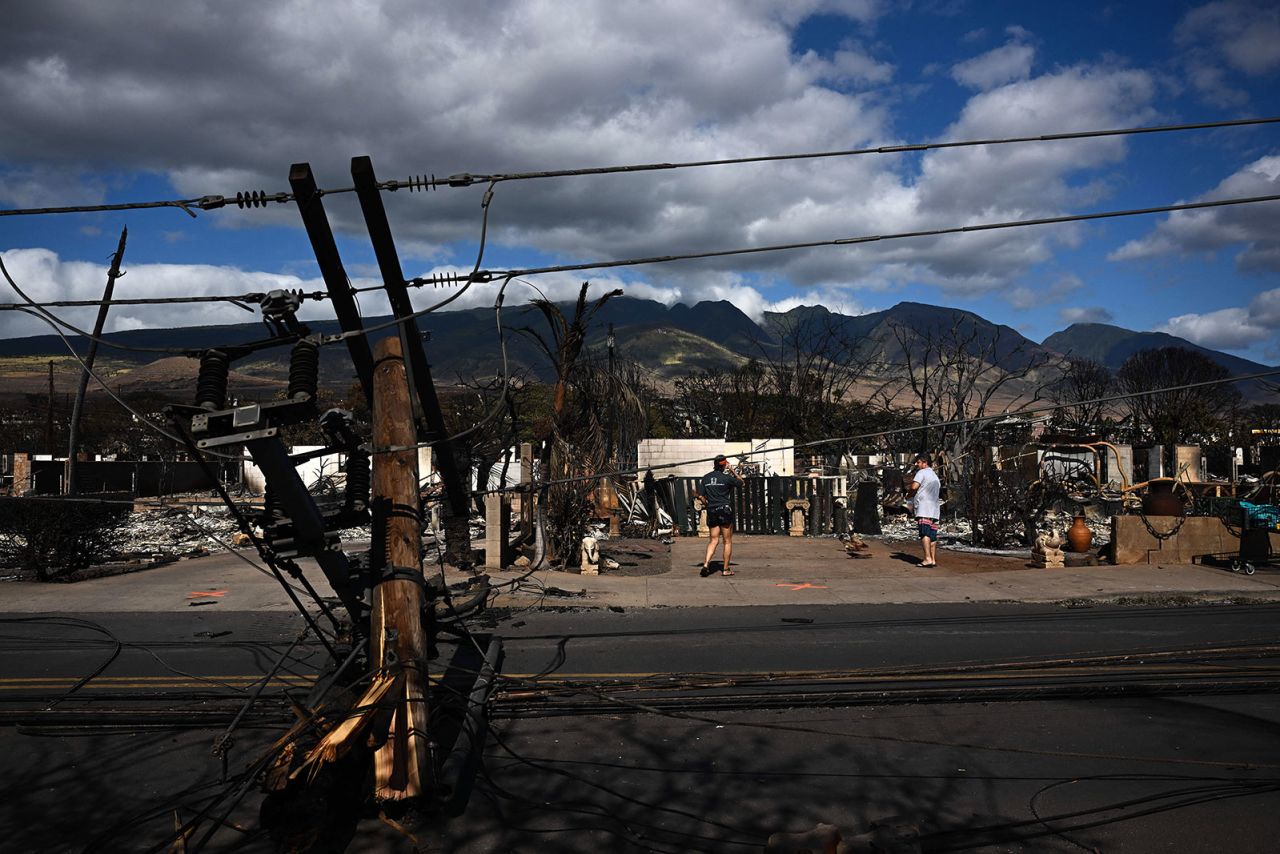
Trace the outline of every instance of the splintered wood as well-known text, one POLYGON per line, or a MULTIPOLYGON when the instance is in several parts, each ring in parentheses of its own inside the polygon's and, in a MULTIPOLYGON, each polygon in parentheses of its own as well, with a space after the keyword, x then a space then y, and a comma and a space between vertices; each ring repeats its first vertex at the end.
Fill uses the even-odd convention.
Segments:
POLYGON ((393 715, 387 739, 375 752, 375 797, 395 801, 425 794, 430 785, 426 660, 427 640, 422 620, 424 592, 421 580, 420 523, 416 442, 409 392, 400 339, 393 337, 379 341, 375 349, 373 435, 375 451, 372 472, 374 512, 386 514, 386 565, 394 574, 373 590, 370 638, 370 663, 379 673, 399 675, 393 715), (406 451, 382 452, 383 448, 410 447, 406 451))
MULTIPOLYGON (((354 746, 382 710, 389 695, 393 698, 399 696, 394 690, 400 682, 399 675, 386 673, 375 678, 349 714, 309 751, 304 761, 289 774, 288 779, 295 779, 308 769, 312 779, 324 765, 334 763, 354 746)), ((285 747, 290 756, 282 755, 281 763, 286 769, 291 761, 293 745, 289 744, 285 747)), ((267 789, 283 789, 283 783, 275 785, 268 774, 267 789)))

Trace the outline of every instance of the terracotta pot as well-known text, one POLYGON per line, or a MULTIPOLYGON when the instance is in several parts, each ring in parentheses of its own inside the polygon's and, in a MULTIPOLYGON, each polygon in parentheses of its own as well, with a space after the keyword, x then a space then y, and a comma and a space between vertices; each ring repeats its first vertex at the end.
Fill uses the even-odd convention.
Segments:
POLYGON ((1066 531, 1066 535, 1070 550, 1079 553, 1088 552, 1091 548, 1093 540, 1093 533, 1086 524, 1084 515, 1079 515, 1074 518, 1073 523, 1066 531))
POLYGON ((1145 516, 1185 516, 1185 506, 1182 500, 1174 491, 1175 480, 1171 479, 1157 479, 1150 481, 1147 492, 1142 501, 1142 511, 1145 516))

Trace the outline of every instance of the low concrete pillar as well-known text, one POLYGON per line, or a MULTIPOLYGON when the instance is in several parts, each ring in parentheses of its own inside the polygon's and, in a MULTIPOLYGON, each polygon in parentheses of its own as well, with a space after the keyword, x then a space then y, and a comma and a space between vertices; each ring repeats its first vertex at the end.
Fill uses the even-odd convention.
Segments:
POLYGON ((790 523, 789 536, 796 537, 805 537, 807 520, 810 508, 810 502, 806 499, 790 499, 786 503, 790 523))
POLYGON ((15 452, 13 464, 13 493, 16 497, 28 494, 32 488, 32 474, 31 455, 27 453, 15 452))
POLYGON ((503 494, 497 493, 485 496, 485 568, 499 570, 504 568, 509 562, 510 516, 510 503, 503 494))

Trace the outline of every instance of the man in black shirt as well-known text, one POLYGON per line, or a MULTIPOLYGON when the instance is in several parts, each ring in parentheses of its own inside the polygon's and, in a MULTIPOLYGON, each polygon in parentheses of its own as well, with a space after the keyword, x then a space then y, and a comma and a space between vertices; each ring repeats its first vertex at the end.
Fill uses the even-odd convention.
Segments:
POLYGON ((727 458, 722 454, 715 458, 714 469, 703 477, 695 493, 697 498, 705 503, 707 511, 707 522, 709 529, 709 542, 701 573, 702 578, 712 574, 710 563, 716 549, 718 541, 722 536, 724 542, 722 576, 731 576, 735 574, 730 567, 734 518, 732 502, 732 491, 745 481, 728 464, 727 458))

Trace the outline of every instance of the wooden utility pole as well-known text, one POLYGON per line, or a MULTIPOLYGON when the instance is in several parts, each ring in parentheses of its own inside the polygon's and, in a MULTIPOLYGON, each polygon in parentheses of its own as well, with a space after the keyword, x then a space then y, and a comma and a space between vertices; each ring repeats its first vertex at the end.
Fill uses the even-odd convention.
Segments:
POLYGON ((378 342, 374 350, 372 491, 374 514, 385 514, 385 565, 381 581, 373 588, 370 640, 370 662, 375 671, 403 675, 387 742, 375 752, 375 797, 396 800, 424 795, 430 784, 431 766, 427 726, 428 720, 426 663, 427 637, 423 620, 424 593, 421 565, 420 518, 415 425, 400 338, 392 337, 378 342), (410 447, 405 451, 383 452, 383 448, 410 447))
POLYGON ((52 456, 56 454, 54 447, 54 360, 49 360, 48 365, 48 398, 46 432, 46 452, 52 456))
POLYGON ((76 493, 76 472, 79 424, 84 400, 91 371, 95 361, 98 343, 97 339, 102 335, 116 280, 122 275, 120 268, 127 238, 127 226, 122 231, 109 271, 101 305, 100 305, 91 339, 89 343, 74 402, 69 427, 69 439, 64 492, 69 495, 76 493))

